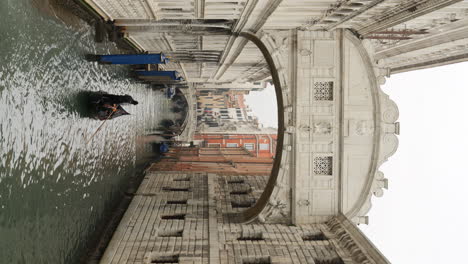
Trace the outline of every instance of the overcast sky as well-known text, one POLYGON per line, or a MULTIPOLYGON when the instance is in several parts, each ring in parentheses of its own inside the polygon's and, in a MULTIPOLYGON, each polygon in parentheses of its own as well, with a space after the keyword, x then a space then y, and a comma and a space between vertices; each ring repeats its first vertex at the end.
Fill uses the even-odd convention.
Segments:
POLYGON ((266 89, 259 91, 250 92, 250 94, 246 96, 246 103, 253 111, 254 115, 258 117, 260 122, 266 127, 272 127, 277 128, 277 109, 276 96, 275 91, 273 86, 268 84, 266 89))
POLYGON ((383 89, 395 101, 399 108, 401 129, 399 138, 400 142, 397 152, 380 169, 389 180, 389 189, 382 198, 373 197, 373 206, 370 212, 370 225, 360 227, 393 264, 422 264, 468 263, 466 255, 468 243, 468 113, 468 63, 458 64, 393 75, 388 79, 383 89))
MULTIPOLYGON (((427 264, 468 263, 466 254, 468 243, 468 97, 468 62, 452 65, 394 75, 388 79, 383 89, 398 105, 400 112, 401 133, 399 137, 400 143, 397 152, 380 169, 389 180, 389 189, 382 198, 373 197, 373 206, 369 214, 370 226, 360 225, 361 229, 369 236, 372 241, 393 264, 427 264)), ((273 87, 269 87, 263 92, 253 92, 246 100, 263 124, 276 126, 276 106, 273 87)))

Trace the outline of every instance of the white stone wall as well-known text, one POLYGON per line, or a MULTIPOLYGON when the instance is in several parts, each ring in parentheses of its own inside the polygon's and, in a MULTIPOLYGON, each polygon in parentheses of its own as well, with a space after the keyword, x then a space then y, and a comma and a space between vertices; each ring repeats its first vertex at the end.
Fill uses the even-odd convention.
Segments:
POLYGON ((297 37, 298 46, 297 65, 297 83, 294 106, 297 113, 295 123, 296 128, 295 139, 295 167, 296 191, 295 200, 297 208, 296 213, 296 222, 307 222, 310 216, 329 216, 337 214, 338 208, 338 150, 339 142, 337 137, 340 127, 340 100, 339 65, 335 62, 339 60, 340 53, 336 34, 326 34, 307 31, 299 31, 297 37))

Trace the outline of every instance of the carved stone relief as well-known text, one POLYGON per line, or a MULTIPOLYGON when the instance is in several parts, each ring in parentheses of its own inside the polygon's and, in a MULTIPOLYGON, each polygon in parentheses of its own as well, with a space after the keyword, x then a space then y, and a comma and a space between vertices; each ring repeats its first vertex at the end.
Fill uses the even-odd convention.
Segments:
POLYGON ((258 217, 259 222, 262 223, 278 223, 287 222, 290 216, 289 217, 289 212, 287 209, 287 204, 285 201, 276 199, 271 199, 267 206, 258 217))
POLYGON ((300 200, 296 203, 300 206, 305 206, 305 207, 310 205, 310 201, 308 200, 307 200, 303 199, 305 200, 300 200))
POLYGON ((321 121, 319 122, 314 123, 314 134, 323 135, 327 135, 331 134, 332 128, 331 122, 321 121))
POLYGON ((388 180, 384 178, 384 174, 382 172, 378 171, 379 172, 376 172, 374 181, 372 189, 373 194, 377 197, 382 197, 384 193, 383 190, 388 188, 388 180))
POLYGON ((331 81, 322 81, 318 82, 314 82, 314 100, 319 101, 332 101, 333 99, 333 82, 331 81))
POLYGON ((311 130, 310 126, 304 124, 300 124, 299 126, 299 130, 302 132, 310 132, 311 130))
POLYGON ((356 123, 356 134, 360 136, 363 136, 372 135, 374 131, 374 126, 372 121, 368 120, 361 120, 356 123))
POLYGON ((312 53, 312 51, 308 49, 301 49, 299 52, 301 56, 310 56, 312 53))
POLYGON ((399 116, 399 112, 397 107, 395 103, 387 98, 389 97, 387 95, 386 102, 387 100, 385 107, 382 112, 382 118, 384 122, 389 123, 395 123, 397 120, 399 116))

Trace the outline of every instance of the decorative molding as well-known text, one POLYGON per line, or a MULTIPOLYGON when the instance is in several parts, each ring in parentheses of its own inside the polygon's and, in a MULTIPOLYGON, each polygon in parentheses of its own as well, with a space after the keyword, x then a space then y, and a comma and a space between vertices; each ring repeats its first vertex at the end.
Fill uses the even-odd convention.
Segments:
POLYGON ((294 126, 287 126, 286 128, 286 132, 291 134, 295 132, 296 130, 294 126))
POLYGON ((386 59, 382 59, 379 63, 391 68, 392 72, 401 72, 408 71, 412 69, 422 68, 426 68, 432 65, 437 65, 438 62, 451 57, 463 56, 467 56, 468 43, 468 39, 463 39, 449 42, 436 46, 431 46, 431 47, 414 52, 393 57, 386 59), (400 68, 404 69, 406 70, 395 70, 400 68))
POLYGON ((423 30, 426 34, 411 35, 411 39, 406 40, 402 40, 396 45, 387 45, 374 41, 373 44, 377 49, 376 58, 378 60, 396 56, 407 53, 426 48, 428 48, 456 40, 467 38, 468 16, 468 9, 463 9, 464 12, 459 12, 463 15, 456 15, 455 18, 451 18, 454 14, 431 20, 428 18, 426 19, 428 24, 422 25, 409 25, 412 31, 423 30))
POLYGON ((267 206, 258 217, 258 221, 261 223, 282 223, 287 222, 290 216, 289 217, 289 212, 286 207, 288 207, 286 202, 282 200, 271 199, 267 206))
POLYGON ((385 1, 386 0, 378 0, 361 2, 357 3, 353 0, 338 0, 338 1, 330 5, 329 8, 324 11, 323 15, 319 18, 310 18, 307 22, 303 27, 304 29, 323 28, 330 30, 337 27, 339 25, 344 23, 365 12, 371 8, 385 1))
POLYGON ((289 167, 287 162, 287 158, 288 154, 284 152, 283 156, 284 160, 283 164, 280 169, 279 174, 276 185, 274 187, 272 195, 271 195, 267 204, 258 215, 256 220, 261 223, 289 223, 291 218, 290 212, 290 204, 291 196, 289 184, 289 179, 286 177, 289 171, 289 167))
MULTIPOLYGON (((396 135, 399 131, 399 123, 394 123, 398 120, 399 114, 397 106, 390 98, 380 90, 381 114, 381 118, 379 126, 382 133, 379 138, 379 152, 376 158, 376 168, 380 167, 391 156, 395 153, 398 147, 398 139, 396 135)), ((372 183, 370 188, 370 192, 362 194, 367 196, 366 200, 358 211, 352 214, 351 220, 357 223, 362 223, 362 217, 365 217, 370 210, 372 205, 372 196, 381 197, 383 196, 384 192, 383 190, 388 188, 388 181, 380 171, 376 171, 372 177, 372 183)), ((364 222, 368 222, 368 218, 367 220, 364 222)))
POLYGON ((420 0, 418 1, 409 1, 396 6, 395 9, 388 10, 387 12, 383 14, 381 13, 377 16, 372 17, 372 19, 368 19, 369 23, 365 26, 356 30, 362 35, 366 35, 379 30, 383 30, 388 28, 405 22, 431 12, 456 3, 463 0, 420 0))
POLYGON ((340 221, 336 218, 332 218, 326 225, 330 228, 329 231, 334 235, 334 239, 338 244, 356 263, 365 264, 377 264, 373 260, 369 258, 356 242, 354 238, 349 234, 340 221))
POLYGON ((302 206, 306 207, 310 205, 310 201, 308 200, 307 200, 303 199, 305 200, 300 200, 296 203, 300 206, 302 206))
MULTIPOLYGON (((361 232, 357 226, 343 215, 339 215, 329 220, 326 225, 330 234, 331 232, 330 242, 336 247, 342 249, 340 256, 345 260, 351 260, 344 263, 374 264, 390 264, 390 263, 381 252, 378 251, 365 235, 361 232)), ((360 221, 364 223, 367 222, 367 218, 363 217, 358 217, 360 221)))
POLYGON ((383 172, 378 171, 375 176, 375 178, 372 190, 373 194, 377 197, 382 197, 383 195, 383 189, 388 189, 388 181, 384 176, 383 172))
POLYGON ((377 67, 374 63, 372 58, 373 54, 366 41, 362 42, 349 32, 344 34, 358 49, 364 62, 366 68, 371 82, 371 90, 373 101, 373 121, 365 123, 365 120, 358 120, 355 124, 356 134, 361 136, 368 135, 373 135, 373 150, 371 154, 372 159, 367 179, 362 192, 355 204, 345 215, 354 221, 360 221, 359 219, 367 214, 371 207, 371 199, 373 195, 382 196, 383 192, 381 186, 387 187, 386 179, 383 179, 383 174, 379 173, 378 169, 390 156, 394 154, 398 146, 398 139, 395 134, 399 130, 399 126, 395 123, 398 119, 399 115, 398 109, 395 103, 380 89, 380 85, 385 82, 385 78, 389 72, 388 68, 377 67))

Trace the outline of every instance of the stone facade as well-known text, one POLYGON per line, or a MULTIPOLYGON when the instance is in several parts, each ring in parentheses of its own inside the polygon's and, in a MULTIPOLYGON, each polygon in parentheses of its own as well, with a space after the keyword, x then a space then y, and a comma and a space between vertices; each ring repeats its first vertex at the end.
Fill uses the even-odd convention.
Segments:
POLYGON ((257 264, 270 263, 280 264, 297 263, 324 264, 379 263, 388 263, 385 259, 365 238, 354 225, 341 216, 322 224, 297 225, 252 223, 248 224, 239 224, 230 222, 229 213, 244 210, 253 204, 265 187, 267 176, 219 176, 215 174, 194 173, 153 172, 147 174, 132 202, 101 261, 102 264, 113 263, 229 263, 242 264, 253 263, 257 264))

